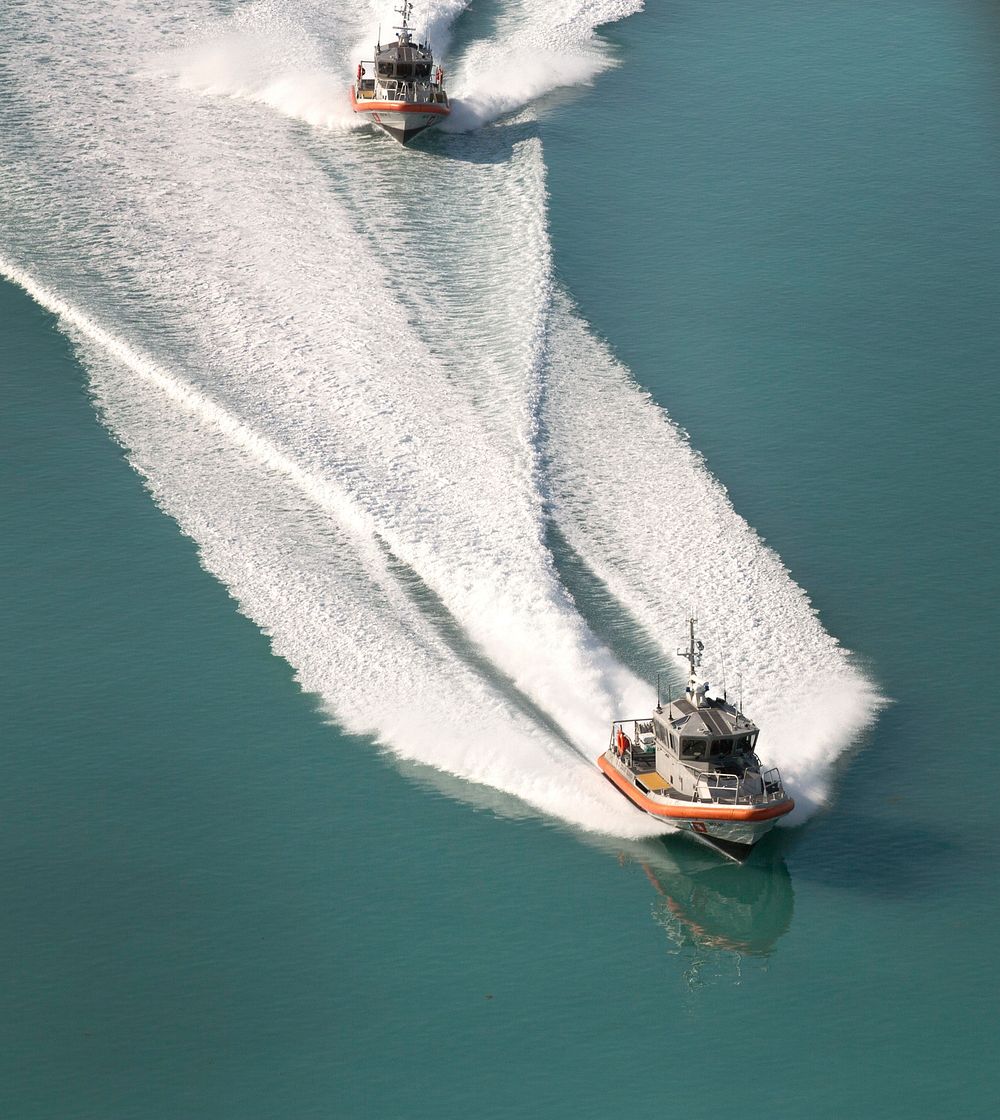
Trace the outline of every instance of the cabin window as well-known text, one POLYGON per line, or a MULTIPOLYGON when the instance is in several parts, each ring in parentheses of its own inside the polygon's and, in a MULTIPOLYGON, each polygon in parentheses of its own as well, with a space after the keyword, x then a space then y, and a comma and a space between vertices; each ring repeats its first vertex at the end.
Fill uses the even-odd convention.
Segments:
POLYGON ((392 72, 392 64, 387 62, 379 62, 377 69, 379 76, 391 76, 392 72))
POLYGON ((431 68, 429 63, 424 63, 416 65, 416 76, 422 78, 429 78, 430 76, 431 68))
POLYGON ((673 753, 676 754, 678 753, 678 736, 673 732, 671 732, 669 737, 670 743, 670 747, 673 753))
POLYGON ((688 738, 681 738, 681 758, 684 760, 703 760, 705 755, 706 741, 702 739, 688 738))
POLYGON ((666 743, 666 737, 664 729, 659 722, 654 721, 654 732, 657 740, 662 743, 666 743))
POLYGON ((396 75, 400 78, 408 78, 412 76, 413 72, 413 66, 409 63, 399 63, 396 67, 396 75))
POLYGON ((733 750, 733 740, 729 739, 714 740, 711 744, 710 757, 715 758, 727 756, 731 754, 733 750))

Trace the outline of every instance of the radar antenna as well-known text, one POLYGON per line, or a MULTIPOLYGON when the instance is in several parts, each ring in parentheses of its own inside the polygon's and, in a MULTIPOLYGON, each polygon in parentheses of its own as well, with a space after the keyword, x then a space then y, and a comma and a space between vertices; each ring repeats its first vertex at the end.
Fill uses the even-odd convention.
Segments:
POLYGON ((678 655, 688 661, 690 672, 687 692, 695 706, 700 706, 700 702, 708 689, 708 685, 699 683, 699 675, 698 670, 701 664, 704 647, 704 643, 696 638, 695 627, 698 619, 692 617, 688 619, 689 629, 689 643, 686 649, 682 648, 678 650, 678 655))
POLYGON ((406 42, 410 41, 410 31, 408 21, 412 13, 412 4, 411 0, 402 0, 401 7, 394 9, 402 18, 402 26, 393 28, 399 33, 400 40, 406 42))

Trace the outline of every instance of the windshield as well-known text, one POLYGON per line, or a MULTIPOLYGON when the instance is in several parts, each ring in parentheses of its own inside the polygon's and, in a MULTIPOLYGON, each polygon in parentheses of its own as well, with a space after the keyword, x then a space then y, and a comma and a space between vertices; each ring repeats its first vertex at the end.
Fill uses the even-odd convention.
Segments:
POLYGON ((702 739, 698 739, 685 737, 681 741, 681 758, 684 760, 703 760, 705 756, 706 741, 702 739))

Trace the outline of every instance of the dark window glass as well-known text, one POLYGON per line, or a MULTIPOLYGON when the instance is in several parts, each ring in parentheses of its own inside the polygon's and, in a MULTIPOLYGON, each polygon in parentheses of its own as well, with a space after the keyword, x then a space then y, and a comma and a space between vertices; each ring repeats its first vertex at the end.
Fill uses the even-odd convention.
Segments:
POLYGON ((701 739, 681 738, 681 758, 685 760, 703 760, 705 751, 706 741, 701 739))
POLYGON ((413 72, 413 66, 409 63, 399 63, 396 67, 396 75, 400 78, 408 78, 412 76, 413 72))

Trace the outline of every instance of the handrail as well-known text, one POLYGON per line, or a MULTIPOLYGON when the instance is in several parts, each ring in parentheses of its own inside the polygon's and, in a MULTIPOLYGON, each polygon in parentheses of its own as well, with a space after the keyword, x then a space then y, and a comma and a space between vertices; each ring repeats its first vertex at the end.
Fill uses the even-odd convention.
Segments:
POLYGON ((620 719, 612 721, 610 740, 610 749, 614 750, 616 746, 616 732, 620 727, 623 731, 626 724, 632 724, 632 732, 630 739, 634 747, 638 739, 638 724, 643 723, 652 723, 651 717, 645 716, 632 719, 620 719))
MULTIPOLYGON (((771 768, 764 772, 754 774, 761 778, 761 792, 756 794, 744 792, 744 780, 736 775, 713 772, 699 775, 695 791, 694 802, 704 801, 712 804, 735 805, 763 805, 785 800, 786 794, 777 768, 771 768)), ((624 756, 620 756, 611 748, 607 753, 613 766, 632 784, 636 785, 637 777, 632 768, 633 760, 632 750, 627 750, 624 756)), ((648 796, 663 797, 659 791, 649 791, 648 796)))
POLYGON ((784 798, 785 794, 781 777, 778 768, 771 768, 761 773, 761 778, 763 785, 765 798, 772 798, 777 799, 784 798))
MULTIPOLYGON (((752 758, 757 765, 756 769, 749 769, 740 775, 715 771, 697 773, 695 788, 695 800, 726 804, 767 804, 785 799, 786 795, 779 770, 775 766, 764 771, 757 756, 753 753, 752 758), (751 792, 747 787, 747 777, 759 779, 759 791, 751 792)), ((649 716, 636 719, 624 719, 612 721, 610 741, 607 752, 617 769, 634 781, 635 749, 639 745, 636 724, 649 722, 649 716), (633 726, 633 733, 623 754, 618 753, 615 732, 630 722, 633 726)))
POLYGON ((767 771, 749 774, 760 778, 760 793, 750 792, 745 787, 746 773, 742 778, 736 775, 713 772, 699 774, 696 784, 696 799, 735 804, 765 804, 773 801, 784 800, 785 793, 778 769, 772 768, 767 771))
MULTIPOLYGON (((414 81, 403 81, 396 79, 374 78, 376 93, 380 93, 386 101, 402 101, 413 104, 434 104, 439 103, 444 92, 443 88, 429 81, 424 80, 414 81)), ((360 88, 360 81, 356 83, 356 88, 360 88)), ((373 80, 366 78, 361 80, 373 80)))
POLYGON ((748 793, 740 797, 741 780, 737 775, 709 772, 699 774, 696 784, 696 796, 698 800, 719 801, 735 803, 743 801, 750 803, 751 797, 748 793))

